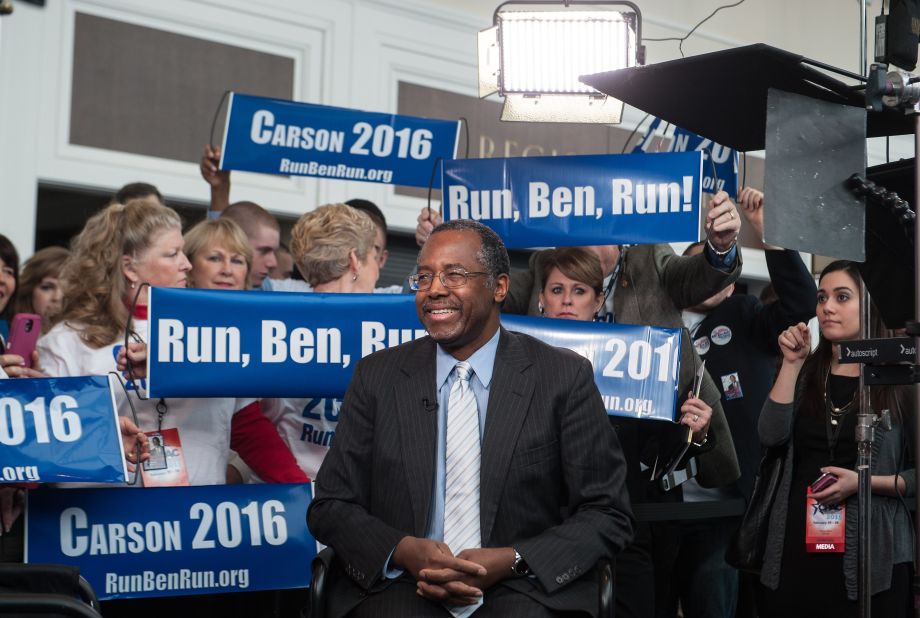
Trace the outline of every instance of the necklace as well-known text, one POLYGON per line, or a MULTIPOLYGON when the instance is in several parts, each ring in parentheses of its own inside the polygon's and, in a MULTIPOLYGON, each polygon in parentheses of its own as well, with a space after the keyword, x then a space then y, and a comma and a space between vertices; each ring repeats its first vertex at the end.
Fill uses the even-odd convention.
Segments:
POLYGON ((857 392, 854 392, 853 398, 848 403, 841 407, 836 407, 828 394, 828 387, 830 371, 830 367, 828 367, 827 373, 825 378, 824 393, 824 400, 830 416, 829 420, 831 425, 836 427, 839 423, 840 419, 852 408, 856 400, 857 392))

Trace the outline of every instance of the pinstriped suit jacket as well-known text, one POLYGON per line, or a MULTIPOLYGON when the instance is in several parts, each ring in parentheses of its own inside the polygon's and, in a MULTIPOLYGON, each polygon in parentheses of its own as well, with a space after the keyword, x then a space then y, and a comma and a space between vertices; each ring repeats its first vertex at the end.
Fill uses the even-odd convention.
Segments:
MULTIPOLYGON (((551 347, 531 337, 501 329, 482 445, 481 486, 481 526, 483 547, 513 546, 522 554, 536 577, 504 580, 501 585, 509 586, 554 609, 596 611, 597 586, 587 575, 599 558, 614 556, 632 537, 632 517, 625 486, 625 464, 616 435, 610 426, 588 362, 570 351, 551 347)), ((315 538, 334 548, 342 575, 331 579, 330 614, 344 615, 368 594, 379 594, 389 585, 381 570, 395 545, 406 535, 426 536, 435 468, 436 414, 426 408, 424 401, 435 401, 435 342, 427 337, 370 356, 358 363, 342 407, 336 437, 316 479, 315 494, 307 519, 315 538)))

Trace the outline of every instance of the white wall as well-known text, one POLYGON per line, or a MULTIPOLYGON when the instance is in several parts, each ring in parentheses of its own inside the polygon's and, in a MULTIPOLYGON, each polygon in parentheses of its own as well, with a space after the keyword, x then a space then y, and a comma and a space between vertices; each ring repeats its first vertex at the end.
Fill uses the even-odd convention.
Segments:
MULTIPOLYGON (((475 33, 488 25, 497 2, 490 0, 262 0, 255 2, 232 0, 56 0, 42 8, 16 2, 14 15, 2 18, 0 42, 0 232, 10 236, 25 257, 32 252, 37 185, 43 183, 110 190, 140 178, 158 185, 168 197, 205 203, 209 194, 194 164, 69 145, 68 132, 74 14, 78 11, 291 57, 295 64, 295 99, 386 112, 396 110, 397 83, 401 79, 476 96, 475 33)), ((854 0, 748 0, 739 7, 721 11, 684 45, 685 54, 694 54, 756 42, 765 42, 851 69, 856 69, 858 3, 854 0)), ((384 205, 395 229, 411 230, 422 200, 395 195, 389 186, 235 173, 233 199, 252 199, 276 211, 297 216, 305 207, 361 195, 384 205)), ((646 37, 678 36, 720 4, 722 0, 640 0, 646 37)), ((678 57, 677 42, 648 42, 648 61, 655 62, 678 57)), ((909 140, 893 144, 893 158, 913 155, 909 140)), ((644 114, 628 107, 623 124, 631 126, 644 114)), ((884 140, 879 140, 870 162, 884 158, 884 140)), ((750 274, 762 275, 756 258, 748 260, 750 274)), ((870 5, 870 20, 878 12, 879 0, 870 5)))

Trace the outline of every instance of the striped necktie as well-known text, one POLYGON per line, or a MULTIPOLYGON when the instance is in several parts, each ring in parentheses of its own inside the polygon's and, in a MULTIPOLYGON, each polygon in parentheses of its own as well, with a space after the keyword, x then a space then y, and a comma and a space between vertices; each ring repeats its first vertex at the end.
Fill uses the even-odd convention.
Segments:
MULTIPOLYGON (((469 548, 481 547, 480 514, 480 435, 477 401, 470 384, 472 369, 468 362, 460 362, 455 367, 456 378, 448 395, 445 470, 445 494, 444 541, 454 554, 469 548)), ((471 615, 481 604, 481 598, 479 603, 468 606, 451 606, 447 609, 458 618, 471 615)))

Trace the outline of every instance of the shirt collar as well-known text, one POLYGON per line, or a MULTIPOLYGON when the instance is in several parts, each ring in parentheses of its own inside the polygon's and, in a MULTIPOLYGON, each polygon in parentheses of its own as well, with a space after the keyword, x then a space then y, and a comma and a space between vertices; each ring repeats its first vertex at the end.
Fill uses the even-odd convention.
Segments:
MULTIPOLYGON (((489 388, 493 373, 495 359, 501 328, 499 328, 490 340, 472 354, 467 360, 478 379, 485 388, 489 388)), ((443 386, 453 369, 459 361, 437 344, 436 349, 436 385, 439 390, 443 386)))

